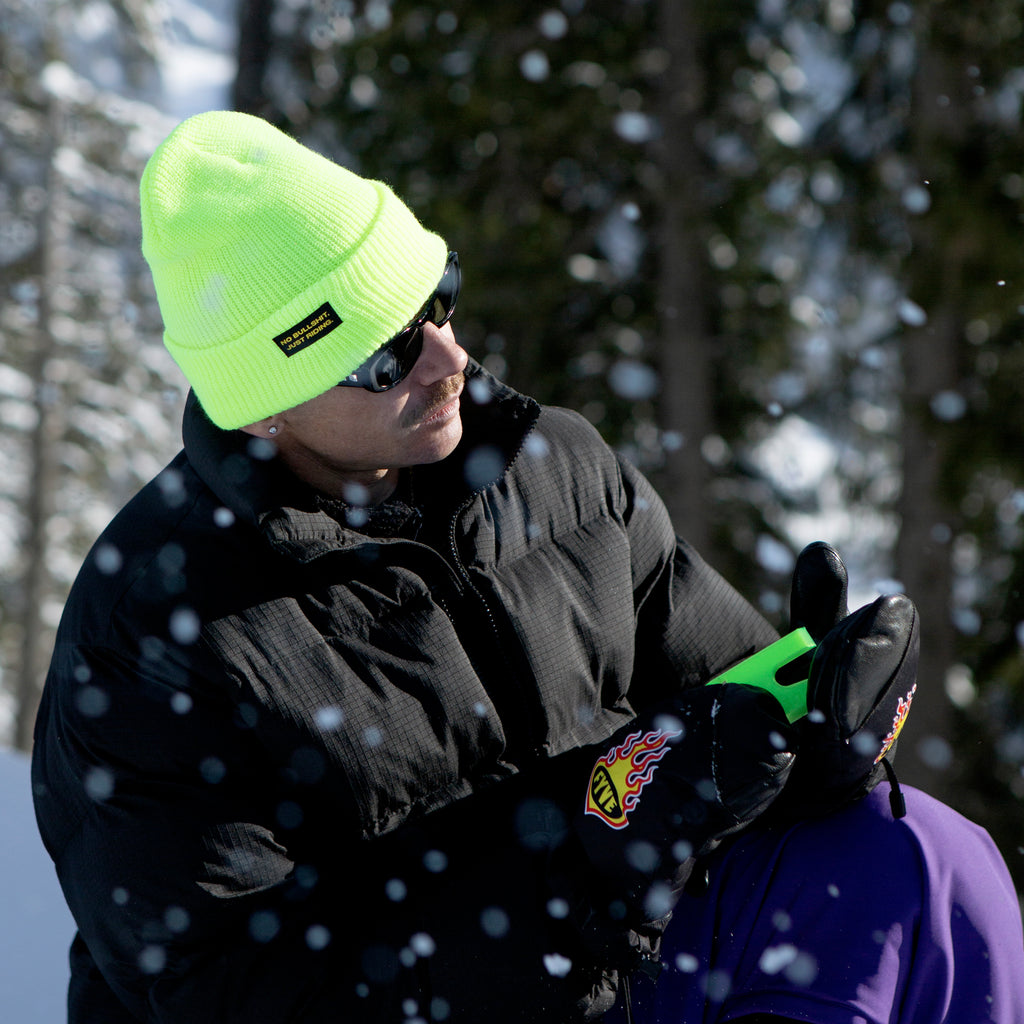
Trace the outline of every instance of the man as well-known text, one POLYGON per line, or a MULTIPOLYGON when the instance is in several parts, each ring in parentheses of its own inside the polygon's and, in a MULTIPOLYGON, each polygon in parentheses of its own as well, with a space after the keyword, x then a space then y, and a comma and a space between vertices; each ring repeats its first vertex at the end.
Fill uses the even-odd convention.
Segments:
POLYGON ((821 733, 799 737, 771 697, 752 687, 702 684, 776 638, 773 629, 675 535, 654 490, 575 413, 540 406, 489 377, 457 343, 451 321, 460 285, 459 259, 383 185, 356 177, 252 116, 214 111, 184 121, 153 154, 141 181, 143 240, 166 326, 165 342, 193 386, 184 414, 184 451, 113 520, 86 561, 64 611, 38 721, 33 776, 40 827, 77 923, 68 1011, 72 1022, 567 1021, 600 1014, 621 977, 656 955, 661 928, 697 857, 759 817, 788 782, 791 807, 854 800, 880 778, 882 754, 849 758, 850 738, 867 719, 843 717, 859 699, 884 718, 912 681, 917 622, 907 599, 889 599, 847 618, 844 601, 820 599, 836 580, 813 556, 797 577, 795 605, 823 622, 811 687, 821 733), (639 727, 662 746, 657 772, 641 784, 653 816, 604 835, 591 817, 570 831, 594 765, 639 727))

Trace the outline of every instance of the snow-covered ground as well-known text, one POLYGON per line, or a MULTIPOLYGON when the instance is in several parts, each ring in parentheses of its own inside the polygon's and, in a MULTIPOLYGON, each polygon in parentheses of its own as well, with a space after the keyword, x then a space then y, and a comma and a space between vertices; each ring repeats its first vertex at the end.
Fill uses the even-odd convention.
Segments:
POLYGON ((64 902, 51 861, 40 840, 33 813, 28 757, 0 748, 0 894, 0 1002, 4 1020, 12 1024, 61 1024, 66 1020, 65 1001, 68 977, 67 950, 74 933, 74 924, 64 902))

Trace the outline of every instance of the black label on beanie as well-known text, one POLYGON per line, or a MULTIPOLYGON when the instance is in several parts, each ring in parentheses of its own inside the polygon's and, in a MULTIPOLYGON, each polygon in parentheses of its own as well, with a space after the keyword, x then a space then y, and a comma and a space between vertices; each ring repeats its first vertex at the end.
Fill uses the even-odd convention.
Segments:
POLYGON ((325 303, 303 320, 286 331, 272 339, 279 346, 286 356, 290 356, 324 337, 343 322, 328 302, 325 303))

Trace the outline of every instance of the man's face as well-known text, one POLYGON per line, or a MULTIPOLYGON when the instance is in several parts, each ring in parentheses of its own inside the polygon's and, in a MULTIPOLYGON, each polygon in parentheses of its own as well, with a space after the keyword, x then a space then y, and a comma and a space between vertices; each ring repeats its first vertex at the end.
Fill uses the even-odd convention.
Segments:
POLYGON ((454 450, 462 435, 459 397, 463 388, 468 355, 456 342, 450 322, 439 328, 428 322, 423 328, 423 349, 409 375, 391 390, 379 394, 352 387, 335 387, 307 402, 244 429, 265 437, 270 423, 277 427, 274 437, 281 458, 296 475, 324 493, 345 498, 351 483, 368 488, 371 501, 382 500, 393 490, 399 469, 442 460, 454 450))

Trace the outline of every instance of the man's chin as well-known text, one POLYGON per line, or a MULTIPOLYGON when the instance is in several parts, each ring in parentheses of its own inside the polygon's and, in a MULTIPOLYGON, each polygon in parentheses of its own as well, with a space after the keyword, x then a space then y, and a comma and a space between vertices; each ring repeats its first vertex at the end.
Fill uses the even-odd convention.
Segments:
POLYGON ((453 414, 437 422, 428 421, 419 425, 416 432, 421 438, 421 450, 420 465, 440 461, 452 454, 462 438, 463 428, 456 401, 456 408, 453 414))

